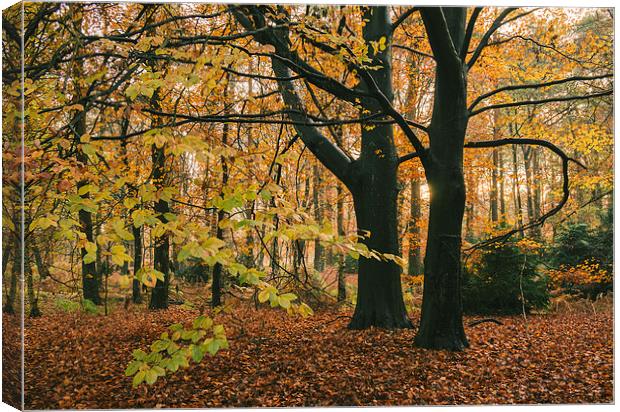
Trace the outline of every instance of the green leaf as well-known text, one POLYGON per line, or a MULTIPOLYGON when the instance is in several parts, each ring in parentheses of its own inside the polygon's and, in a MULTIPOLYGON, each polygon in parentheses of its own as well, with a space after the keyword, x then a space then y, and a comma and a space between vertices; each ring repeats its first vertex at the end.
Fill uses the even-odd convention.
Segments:
POLYGON ((151 346, 151 350, 154 352, 160 352, 166 350, 170 342, 171 341, 157 340, 151 346))
POLYGON ((215 339, 211 339, 204 343, 206 343, 206 348, 210 355, 214 356, 217 352, 219 349, 219 342, 215 339))
POLYGON ((133 356, 135 359, 140 361, 144 360, 147 355, 144 351, 140 349, 137 349, 133 351, 133 356))
POLYGON ((204 357, 204 353, 201 348, 200 345, 191 345, 191 355, 194 362, 199 363, 204 357))
POLYGON ((139 369, 143 364, 143 362, 135 360, 131 362, 130 362, 125 371, 125 375, 128 376, 133 376, 139 369))
POLYGON ((267 289, 263 289, 258 295, 258 299, 260 303, 264 303, 268 300, 269 300, 270 295, 270 291, 267 289))
POLYGON ((215 325, 213 329, 213 332, 216 337, 225 337, 225 331, 224 326, 220 324, 221 325, 215 325))
POLYGON ((134 388, 141 384, 144 380, 146 376, 146 372, 144 370, 140 370, 134 377, 132 383, 134 388))
POLYGON ((145 380, 147 384, 151 385, 157 381, 158 376, 156 371, 152 369, 148 369, 150 370, 147 370, 145 376, 145 380))
POLYGON ((290 308, 291 304, 291 302, 287 299, 282 296, 279 296, 278 299, 278 303, 281 307, 286 309, 290 308))

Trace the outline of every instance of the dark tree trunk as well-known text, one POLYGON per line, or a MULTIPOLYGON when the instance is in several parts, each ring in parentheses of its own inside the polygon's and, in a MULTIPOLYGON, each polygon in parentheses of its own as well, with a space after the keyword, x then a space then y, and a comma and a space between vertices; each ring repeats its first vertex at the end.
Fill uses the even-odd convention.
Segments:
MULTIPOLYGON (((17 285, 20 274, 21 266, 21 261, 20 254, 21 256, 20 244, 19 240, 12 243, 14 248, 13 254, 13 258, 10 282, 9 291, 3 307, 3 312, 11 314, 15 313, 14 304, 17 293, 17 285)), ((6 258, 8 261, 8 253, 6 258)))
MULTIPOLYGON (((398 255, 399 251, 397 212, 398 185, 397 178, 398 161, 393 139, 393 129, 391 125, 374 125, 370 127, 362 124, 362 147, 355 178, 356 184, 352 189, 358 232, 369 235, 364 241, 368 248, 383 253, 398 255)), ((403 300, 400 275, 402 270, 396 262, 359 257, 357 307, 348 328, 363 329, 373 326, 390 329, 411 327, 403 300)), ((363 28, 363 37, 367 44, 386 36, 386 43, 390 45, 388 7, 363 7, 363 16, 368 22, 363 28)), ((380 90, 389 100, 393 100, 391 56, 391 48, 387 47, 384 51, 369 51, 374 64, 382 67, 371 74, 380 90)), ((373 102, 366 102, 373 113, 381 110, 379 106, 373 102)))
MULTIPOLYGON (((349 328, 354 329, 363 329, 373 326, 390 329, 411 327, 411 323, 407 316, 402 294, 400 274, 402 269, 393 261, 384 261, 372 258, 360 257, 358 267, 358 290, 356 306, 349 328)), ((363 241, 369 248, 384 253, 398 255, 397 203, 397 188, 395 163, 390 170, 383 165, 378 164, 374 167, 367 167, 361 184, 363 188, 353 194, 358 231, 362 234, 370 232, 370 236, 363 241)), ((380 159, 378 163, 383 162, 388 163, 388 159, 380 159)))
POLYGON ((492 174, 490 194, 490 218, 493 223, 497 223, 499 219, 498 208, 498 167, 499 163, 498 156, 498 149, 493 147, 492 155, 493 165, 492 170, 492 174))
POLYGON ((36 294, 35 296, 34 283, 31 260, 29 254, 26 252, 25 257, 24 267, 27 290, 28 301, 30 310, 29 311, 29 316, 32 318, 41 316, 41 313, 38 307, 38 300, 36 294))
MULTIPOLYGON (((419 329, 414 343, 420 347, 436 349, 461 350, 468 346, 463 326, 461 292, 461 238, 463 217, 465 205, 465 188, 463 172, 463 148, 468 119, 466 91, 466 73, 461 60, 457 58, 464 36, 465 8, 443 8, 452 40, 456 47, 457 56, 440 56, 436 70, 433 114, 429 128, 430 148, 425 164, 425 169, 430 191, 430 211, 426 253, 424 264, 424 285, 422 311, 419 329)), ((434 54, 439 55, 436 43, 431 40, 434 54)), ((423 14, 424 22, 429 32, 429 18, 423 14)))
POLYGON ((49 269, 48 265, 44 261, 41 255, 41 253, 39 247, 35 245, 34 244, 32 248, 36 266, 39 273, 40 279, 44 279, 49 276, 49 269))
MULTIPOLYGON (((345 265, 345 256, 339 253, 338 258, 337 298, 338 302, 344 302, 346 299, 346 288, 345 265)), ((343 188, 341 183, 338 183, 336 187, 337 191, 337 230, 339 236, 344 236, 345 233, 344 228, 343 188)))
MULTIPOLYGON (((223 267, 219 262, 214 265, 212 283, 212 295, 211 306, 214 308, 220 306, 222 302, 223 274, 223 267)), ((222 188, 220 192, 220 196, 224 197, 224 189, 228 182, 229 176, 228 165, 225 157, 221 155, 222 173, 222 188)), ((219 210, 217 214, 216 231, 216 235, 217 239, 223 240, 223 229, 220 228, 220 222, 225 219, 227 215, 223 210, 219 210)), ((222 130, 222 143, 225 147, 228 143, 228 137, 229 125, 225 123, 222 130)), ((228 87, 225 87, 224 96, 226 98, 228 94, 228 87)))
POLYGON ((421 255, 420 234, 420 226, 419 226, 421 217, 420 198, 420 178, 417 176, 411 180, 410 206, 411 212, 409 223, 409 239, 408 262, 408 274, 412 276, 421 274, 423 270, 421 255))
MULTIPOLYGON (((313 164, 313 195, 312 199, 313 201, 314 217, 317 223, 321 225, 322 221, 323 215, 320 203, 320 195, 322 179, 318 164, 313 164)), ((314 267, 317 272, 323 272, 324 266, 323 247, 317 239, 314 243, 314 267)))
MULTIPOLYGON (((166 232, 158 238, 154 239, 155 243, 154 252, 154 268, 164 274, 164 281, 158 279, 152 291, 149 309, 164 309, 168 307, 168 294, 170 278, 169 237, 166 232)), ((164 186, 165 172, 165 154, 164 147, 158 148, 153 144, 152 152, 153 168, 153 179, 158 190, 164 186)), ((159 219, 163 223, 169 222, 164 215, 169 212, 169 204, 160 198, 155 204, 155 211, 159 219)))
POLYGON ((140 271, 142 264, 143 249, 142 240, 142 232, 140 227, 133 227, 132 231, 134 238, 134 262, 133 269, 134 278, 132 282, 132 300, 134 304, 139 304, 143 301, 141 293, 141 282, 137 278, 138 271, 140 271))
MULTIPOLYGON (((84 258, 88 252, 83 247, 81 250, 83 298, 91 301, 97 305, 101 305, 101 299, 99 293, 96 265, 94 261, 89 263, 84 263, 84 258)), ((94 243, 92 213, 81 209, 78 214, 82 231, 85 235, 87 241, 94 243)), ((89 183, 87 181, 83 181, 78 184, 78 189, 89 183)), ((88 194, 84 194, 82 198, 88 198, 88 194)))
POLYGON ((499 193, 500 213, 500 217, 501 221, 505 221, 506 217, 506 209, 505 192, 504 175, 504 171, 503 153, 501 148, 497 148, 498 156, 498 165, 499 187, 499 193))
POLYGON ((5 275, 7 266, 11 256, 12 248, 15 246, 9 241, 3 249, 2 254, 2 276, 4 277, 5 275))
MULTIPOLYGON (((517 152, 516 146, 512 146, 512 152, 513 172, 514 176, 513 181, 513 192, 515 212, 519 228, 523 227, 523 211, 520 192, 520 187, 519 182, 517 152)), ((524 233, 523 230, 519 230, 520 237, 524 237, 524 233)))

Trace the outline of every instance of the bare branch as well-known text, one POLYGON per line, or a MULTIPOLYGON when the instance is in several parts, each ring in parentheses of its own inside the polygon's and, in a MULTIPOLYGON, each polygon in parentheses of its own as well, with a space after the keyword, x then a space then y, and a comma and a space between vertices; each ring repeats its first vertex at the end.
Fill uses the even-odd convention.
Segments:
POLYGON ((519 101, 501 104, 489 105, 470 112, 470 117, 472 117, 488 110, 529 105, 535 105, 556 102, 583 100, 611 95, 614 90, 607 90, 607 91, 585 95, 569 96, 553 97, 544 99, 519 101))
POLYGON ((475 106, 483 100, 501 92, 517 90, 530 89, 542 88, 574 81, 583 81, 594 80, 613 77, 613 72, 608 74, 593 76, 575 76, 562 79, 539 83, 531 84, 513 85, 502 87, 487 93, 481 95, 474 100, 468 109, 471 112, 475 106))
POLYGON ((391 24, 391 29, 390 27, 391 32, 394 32, 410 15, 419 10, 419 8, 417 7, 414 7, 410 8, 404 12, 391 24))
POLYGON ((468 23, 465 35, 461 49, 460 57, 462 61, 465 61, 466 56, 469 49, 469 47, 473 33, 476 21, 480 13, 483 9, 483 7, 475 7, 469 20, 468 23))
POLYGON ((518 8, 506 8, 500 14, 493 22, 491 26, 483 36, 480 42, 474 51, 472 56, 467 64, 468 69, 471 69, 476 62, 480 56, 483 50, 487 45, 492 35, 496 32, 498 28, 502 26, 504 19, 511 13, 518 8))
POLYGON ((582 168, 587 168, 581 162, 568 156, 564 151, 552 143, 544 140, 521 138, 508 138, 490 141, 470 142, 464 144, 464 148, 482 148, 497 147, 507 145, 535 145, 544 147, 550 150, 558 156, 562 162, 563 187, 562 185, 563 194, 562 198, 558 204, 543 215, 538 219, 520 227, 509 231, 501 235, 496 236, 465 249, 468 252, 484 247, 497 242, 502 242, 507 240, 514 234, 543 224, 546 220, 560 211, 568 201, 570 195, 569 184, 569 162, 573 162, 582 168))

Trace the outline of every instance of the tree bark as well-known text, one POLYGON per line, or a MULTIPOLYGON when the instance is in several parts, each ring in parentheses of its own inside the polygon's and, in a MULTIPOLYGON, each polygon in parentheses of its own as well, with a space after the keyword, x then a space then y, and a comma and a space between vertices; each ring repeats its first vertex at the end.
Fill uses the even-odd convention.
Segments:
POLYGON ((41 316, 41 313, 38 307, 38 300, 34 290, 34 282, 32 268, 31 260, 29 255, 26 251, 25 258, 25 273, 25 277, 27 289, 27 294, 29 306, 29 316, 32 318, 41 316))
MULTIPOLYGON (((20 258, 21 252, 19 248, 21 243, 17 240, 13 242, 14 251, 13 254, 13 259, 10 282, 9 291, 5 303, 3 307, 3 313, 14 314, 15 312, 14 304, 17 293, 17 285, 20 274, 21 260, 20 258)), ((8 260, 8 253, 6 257, 8 260)))
MULTIPOLYGON (((320 203, 320 195, 322 179, 318 164, 316 162, 313 166, 313 197, 312 195, 314 214, 314 218, 318 224, 322 224, 323 215, 320 203)), ((314 243, 314 267, 317 272, 322 272, 324 268, 323 247, 317 239, 314 243)))
MULTIPOLYGON (((211 306, 214 308, 220 306, 222 302, 223 270, 222 266, 219 262, 214 265, 212 283, 212 295, 211 306)), ((223 190, 227 183, 229 178, 228 171, 228 166, 225 157, 221 155, 222 171, 222 191, 220 192, 220 196, 224 195, 223 190)), ((226 218, 226 213, 222 210, 218 210, 217 217, 217 224, 216 235, 217 239, 223 240, 223 229, 218 225, 222 220, 226 218)), ((222 143, 225 147, 228 143, 228 124, 223 124, 222 143)))
MULTIPOLYGON (((85 248, 81 248, 81 257, 83 298, 91 301, 97 305, 101 305, 101 299, 99 293, 97 274, 97 270, 95 262, 85 263, 83 258, 86 256, 87 252, 85 248)), ((94 243, 93 228, 92 213, 82 209, 78 213, 78 214, 82 232, 84 233, 88 242, 94 243)), ((85 164, 86 164, 87 158, 81 151, 78 155, 78 160, 85 164)), ((78 189, 88 184, 88 181, 83 180, 78 183, 78 189)), ((87 198, 89 197, 88 192, 80 197, 87 198)))
POLYGON ((433 112, 429 129, 430 147, 425 164, 426 175, 430 190, 430 211, 426 253, 424 264, 424 285, 422 311, 419 330, 415 338, 415 344, 420 347, 436 349, 461 350, 468 346, 463 326, 461 292, 461 238, 465 199, 465 188, 463 172, 463 148, 468 119, 466 91, 466 74, 463 62, 458 57, 465 33, 465 8, 443 8, 450 35, 440 38, 444 33, 430 32, 436 29, 436 10, 426 9, 422 14, 434 54, 438 59, 435 81, 435 91, 433 112), (446 45, 446 37, 456 50, 442 50, 438 48, 446 45))
MULTIPOLYGON (((149 309, 163 309, 167 308, 169 299, 168 294, 170 278, 169 241, 169 237, 166 232, 158 238, 154 239, 155 243, 154 252, 154 268, 164 274, 164 280, 157 279, 155 286, 152 290, 151 299, 149 309)), ((157 148, 154 144, 152 150, 153 172, 153 180, 158 190, 164 187, 165 173, 165 153, 164 148, 157 148)), ((159 199, 155 204, 154 212, 158 215, 158 219, 164 224, 168 222, 165 216, 169 211, 169 205, 165 200, 159 199)))
MULTIPOLYGON (((352 191, 358 231, 363 235, 370 234, 363 241, 369 248, 384 253, 398 255, 399 251, 397 212, 398 185, 397 178, 398 161, 393 138, 393 129, 391 125, 362 125, 362 147, 355 178, 357 183, 352 191)), ((363 329, 373 326, 390 329, 412 327, 404 304, 400 279, 401 269, 396 262, 359 257, 358 290, 356 308, 348 328, 355 329, 363 329)), ((363 28, 363 37, 367 44, 385 37, 387 45, 391 43, 389 27, 388 7, 379 7, 363 7, 363 17, 368 22, 363 28)), ((383 94, 391 101, 393 97, 392 82, 391 49, 388 45, 384 51, 376 50, 369 50, 369 55, 373 60, 373 64, 382 67, 371 73, 376 84, 383 94)), ((365 104, 371 108, 371 113, 382 111, 377 102, 372 101, 365 104)))
POLYGON ((420 178, 417 176, 411 180, 410 195, 410 207, 409 234, 408 267, 408 274, 412 276, 419 275, 423 272, 423 268, 421 256, 421 250, 420 239, 421 235, 420 230, 421 211, 420 204, 420 178))
POLYGON ((133 226, 132 230, 134 238, 134 257, 133 272, 134 278, 132 282, 132 300, 134 304, 139 304, 143 301, 141 293, 141 282, 137 279, 137 275, 140 270, 142 266, 143 247, 142 236, 142 232, 141 227, 137 227, 133 226))
MULTIPOLYGON (((339 253, 338 258, 337 290, 337 298, 338 302, 342 302, 346 301, 346 288, 345 265, 345 256, 339 253)), ((336 186, 337 194, 337 231, 339 236, 344 236, 345 233, 344 228, 344 220, 343 189, 342 185, 339 181, 336 186)))

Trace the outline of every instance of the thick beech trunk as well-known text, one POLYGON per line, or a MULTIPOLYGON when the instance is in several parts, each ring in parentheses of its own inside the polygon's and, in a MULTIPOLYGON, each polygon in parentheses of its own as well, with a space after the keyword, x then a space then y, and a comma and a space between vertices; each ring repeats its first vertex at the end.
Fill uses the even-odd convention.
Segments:
MULTIPOLYGON (((358 292, 355 310, 349 329, 363 329, 373 326, 390 329, 412 327, 408 318, 403 299, 400 279, 401 269, 395 262, 360 257, 358 268, 358 292)), ((398 255, 397 202, 397 194, 396 169, 395 164, 392 170, 380 167, 367 170, 361 184, 361 189, 353 194, 358 230, 361 234, 370 232, 370 236, 363 241, 369 248, 384 253, 398 255)))
MULTIPOLYGON (((394 144, 392 125, 362 125, 361 155, 357 162, 355 182, 351 189, 355 208, 358 232, 363 234, 369 231, 369 236, 364 241, 368 248, 383 253, 398 255, 399 249, 397 214, 397 203, 398 193, 397 174, 398 160, 394 144)), ((392 260, 385 261, 360 257, 358 275, 358 293, 355 311, 348 328, 363 329, 373 326, 390 329, 412 327, 404 304, 400 279, 401 267, 392 260)), ((363 28, 363 37, 366 42, 378 41, 384 36, 390 44, 388 7, 363 7, 363 16, 368 22, 363 28)), ((374 64, 382 68, 372 71, 373 81, 390 102, 393 98, 392 82, 391 48, 387 47, 384 51, 375 50, 369 52, 374 64)), ((372 100, 367 103, 373 113, 381 111, 380 106, 372 100)))
MULTIPOLYGON (((461 240, 463 217, 465 206, 465 187, 463 173, 463 148, 468 119, 466 91, 466 73, 461 60, 451 57, 438 63, 435 80, 435 96, 432 119, 429 129, 430 149, 426 160, 425 169, 430 191, 430 212, 426 251, 424 263, 424 285, 422 311, 419 329, 415 339, 415 344, 420 347, 436 349, 461 350, 468 346, 463 326, 461 292, 461 240)), ((452 39, 455 45, 461 45, 463 41, 465 17, 466 13, 464 8, 443 8, 452 39)), ((461 50, 457 47, 457 54, 461 50)))

